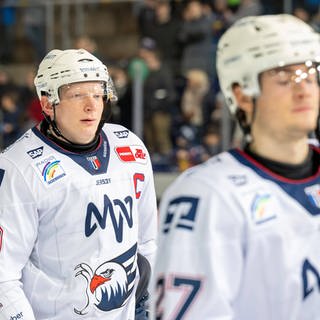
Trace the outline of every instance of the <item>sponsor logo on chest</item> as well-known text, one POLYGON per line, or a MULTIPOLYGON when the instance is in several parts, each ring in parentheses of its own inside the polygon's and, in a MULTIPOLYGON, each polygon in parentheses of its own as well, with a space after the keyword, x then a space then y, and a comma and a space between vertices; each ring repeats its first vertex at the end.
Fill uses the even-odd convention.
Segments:
POLYGON ((115 148, 116 153, 119 159, 124 162, 134 162, 142 164, 146 164, 147 162, 147 156, 146 149, 142 146, 133 145, 131 146, 120 146, 115 148))
POLYGON ((40 147, 29 151, 27 151, 27 154, 33 159, 37 158, 38 157, 42 156, 43 152, 43 147, 40 147))
POLYGON ((53 155, 52 155, 36 163, 35 166, 38 170, 43 178, 44 182, 49 185, 64 177, 66 174, 61 164, 61 161, 56 159, 53 155))

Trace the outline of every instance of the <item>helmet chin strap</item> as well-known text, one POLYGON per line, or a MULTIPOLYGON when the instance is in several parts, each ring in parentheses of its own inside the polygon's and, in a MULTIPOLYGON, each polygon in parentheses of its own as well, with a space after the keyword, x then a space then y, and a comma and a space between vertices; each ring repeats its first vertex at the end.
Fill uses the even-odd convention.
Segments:
POLYGON ((64 136, 63 135, 57 126, 55 119, 55 106, 53 106, 54 114, 54 120, 51 119, 46 113, 42 111, 42 113, 45 119, 49 125, 50 129, 51 127, 54 133, 57 137, 62 138, 70 144, 74 145, 75 144, 64 136))
POLYGON ((317 124, 315 132, 315 136, 320 143, 320 113, 317 120, 317 124))
POLYGON ((92 141, 86 144, 78 144, 73 142, 64 136, 59 129, 57 125, 55 119, 56 119, 56 115, 55 104, 53 107, 54 117, 53 121, 45 112, 41 111, 46 121, 52 129, 54 133, 58 138, 62 138, 64 140, 69 144, 72 146, 79 147, 79 148, 84 147, 88 147, 95 143, 99 137, 100 134, 103 126, 110 118, 111 116, 111 105, 109 100, 105 99, 104 100, 104 106, 102 115, 94 137, 92 141))

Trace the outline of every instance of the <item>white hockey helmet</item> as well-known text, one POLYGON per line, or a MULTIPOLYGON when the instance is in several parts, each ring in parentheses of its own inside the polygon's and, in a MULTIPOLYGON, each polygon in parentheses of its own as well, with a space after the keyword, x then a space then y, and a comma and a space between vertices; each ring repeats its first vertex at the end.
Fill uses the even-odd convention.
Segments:
POLYGON ((54 49, 47 54, 42 61, 39 66, 38 72, 35 78, 34 82, 39 100, 43 94, 48 96, 50 102, 54 105, 59 104, 60 100, 59 95, 59 88, 65 85, 79 82, 100 81, 105 83, 105 92, 107 100, 116 101, 117 98, 112 80, 109 75, 107 67, 96 57, 84 49, 74 49, 62 50, 54 49))
POLYGON ((221 89, 232 114, 236 113, 237 104, 232 91, 232 85, 236 83, 241 86, 245 94, 252 97, 256 97, 260 95, 259 74, 264 71, 283 66, 301 63, 320 62, 320 35, 308 25, 301 20, 291 15, 285 14, 278 15, 251 16, 243 18, 234 23, 222 36, 218 44, 217 55, 217 70, 221 89))

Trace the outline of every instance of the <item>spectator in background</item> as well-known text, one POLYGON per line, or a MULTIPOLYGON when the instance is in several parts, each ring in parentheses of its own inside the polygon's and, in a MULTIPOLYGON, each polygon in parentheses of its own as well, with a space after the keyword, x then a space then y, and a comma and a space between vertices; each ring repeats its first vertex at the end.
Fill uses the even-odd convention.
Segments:
POLYGON ((38 99, 34 85, 34 78, 36 75, 36 70, 33 68, 26 73, 25 81, 20 90, 20 104, 22 108, 22 112, 21 116, 22 118, 20 122, 21 124, 21 131, 25 131, 37 124, 42 120, 43 120, 43 116, 39 99, 38 99))
POLYGON ((220 122, 212 122, 206 128, 202 138, 201 144, 195 146, 190 149, 190 152, 192 165, 196 165, 206 161, 213 156, 217 154, 222 151, 221 142, 221 133, 220 122))
POLYGON ((97 43, 94 38, 87 35, 82 35, 78 37, 77 37, 74 42, 74 47, 77 49, 84 49, 94 55, 101 60, 102 60, 105 62, 106 58, 102 56, 99 50, 97 43))
POLYGON ((318 11, 319 11, 320 4, 320 0, 304 0, 303 2, 304 6, 308 12, 309 11, 310 13, 314 13, 318 11))
POLYGON ((185 125, 188 125, 193 128, 193 131, 196 132, 195 137, 195 141, 193 141, 193 144, 199 144, 201 140, 205 123, 204 118, 204 114, 211 114, 210 110, 213 109, 214 103, 214 98, 210 89, 210 82, 207 74, 205 71, 198 69, 190 69, 186 74, 187 83, 182 95, 181 104, 181 108, 182 118, 185 125))
POLYGON ((179 74, 179 55, 177 43, 177 33, 180 25, 180 21, 172 15, 172 8, 169 0, 157 0, 154 8, 155 14, 154 22, 150 24, 150 26, 147 32, 150 38, 154 39, 157 44, 157 47, 164 63, 172 70, 174 75, 179 74))
POLYGON ((215 92, 220 91, 219 84, 217 77, 216 66, 216 50, 218 42, 223 33, 225 32, 232 22, 233 13, 228 6, 227 0, 211 0, 212 8, 211 21, 212 41, 213 49, 212 62, 213 74, 211 82, 212 82, 212 86, 215 92))
POLYGON ((213 9, 211 17, 212 21, 212 38, 215 48, 220 38, 230 25, 232 20, 233 13, 232 12, 229 8, 227 2, 227 0, 213 0, 212 5, 213 9))
POLYGON ((169 68, 163 63, 157 50, 155 42, 147 39, 149 41, 142 41, 143 53, 143 57, 149 70, 149 72, 145 80, 144 85, 144 132, 146 145, 156 161, 158 155, 161 161, 165 158, 168 157, 172 149, 170 130, 171 124, 171 109, 173 108, 175 96, 174 91, 173 78, 169 68))
POLYGON ((23 83, 20 88, 20 96, 19 100, 21 105, 24 106, 28 105, 33 98, 37 96, 36 91, 34 87, 34 78, 36 73, 34 68, 30 68, 28 71, 27 69, 24 79, 23 83))
POLYGON ((125 67, 120 65, 114 65, 109 68, 110 75, 113 80, 116 92, 117 92, 118 100, 112 106, 112 115, 111 122, 117 123, 122 125, 131 130, 132 130, 133 126, 132 121, 132 82, 129 76, 125 67))
POLYGON ((144 0, 141 2, 139 2, 135 4, 134 9, 134 14, 136 14, 137 18, 138 26, 138 30, 141 37, 141 38, 146 37, 150 37, 149 31, 151 26, 154 24, 155 20, 155 8, 157 0, 144 0))
POLYGON ((7 71, 3 69, 0 69, 0 98, 5 92, 10 91, 18 90, 17 89, 17 87, 13 81, 11 77, 7 71))
POLYGON ((182 24, 177 36, 178 41, 182 48, 181 68, 181 72, 184 76, 188 70, 197 68, 204 71, 211 76, 214 69, 213 68, 212 56, 213 52, 211 26, 212 22, 210 16, 203 13, 201 1, 199 0, 192 0, 186 4, 182 13, 182 17, 183 19, 182 24))
POLYGON ((296 6, 293 11, 293 15, 307 23, 312 27, 318 32, 320 31, 320 25, 319 20, 320 16, 320 12, 319 10, 314 12, 314 14, 311 14, 305 7, 301 6, 296 6))
POLYGON ((0 52, 0 61, 4 63, 13 62, 12 52, 13 54, 14 36, 14 28, 16 21, 16 10, 15 5, 17 1, 15 0, 4 0, 1 2, 0 13, 0 32, 2 37, 1 41, 0 52))
POLYGON ((43 117, 42 118, 41 108, 34 86, 35 68, 30 68, 27 72, 22 85, 14 85, 14 91, 16 91, 18 95, 18 101, 17 103, 20 107, 20 116, 18 124, 21 132, 25 131, 40 121, 43 117), (37 120, 33 119, 36 117, 37 120))
POLYGON ((220 126, 220 122, 212 122, 206 129, 200 143, 196 144, 194 143, 195 139, 195 133, 192 127, 183 125, 179 128, 179 132, 175 139, 175 147, 173 151, 173 160, 179 172, 181 172, 191 167, 201 163, 207 160, 212 156, 216 154, 221 151, 221 141, 220 126))
POLYGON ((97 45, 93 38, 90 37, 86 35, 82 35, 82 36, 77 37, 75 41, 75 47, 78 49, 84 49, 93 54, 97 53, 97 45))
POLYGON ((194 132, 193 128, 187 125, 182 124, 178 129, 174 139, 173 158, 173 162, 180 173, 192 166, 191 156, 189 151, 193 147, 193 143, 195 140, 196 132, 194 132))
POLYGON ((234 14, 231 20, 231 22, 235 22, 235 21, 247 16, 254 16, 262 14, 262 10, 263 8, 260 2, 260 0, 242 0, 238 8, 234 14))
POLYGON ((46 53, 46 49, 45 44, 46 44, 45 37, 46 26, 45 19, 45 13, 44 6, 39 4, 39 2, 34 0, 30 0, 27 7, 25 7, 23 11, 24 15, 23 17, 24 21, 24 28, 26 36, 32 46, 34 50, 34 62, 39 63, 46 53))
POLYGON ((2 146, 0 146, 0 150, 6 148, 16 140, 21 132, 20 120, 21 118, 21 108, 18 103, 19 99, 19 95, 17 91, 6 91, 1 97, 0 104, 1 112, 2 114, 0 118, 2 118, 0 122, 0 133, 2 136, 2 146))

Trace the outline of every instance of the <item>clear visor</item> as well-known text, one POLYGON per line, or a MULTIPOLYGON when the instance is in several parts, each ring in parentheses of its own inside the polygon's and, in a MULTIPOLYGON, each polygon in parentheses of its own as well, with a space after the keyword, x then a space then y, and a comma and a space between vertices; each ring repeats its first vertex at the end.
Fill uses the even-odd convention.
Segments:
POLYGON ((266 71, 266 74, 275 79, 275 81, 281 84, 299 84, 304 80, 309 83, 318 83, 320 66, 308 61, 303 65, 299 65, 287 66, 281 67, 266 71))
POLYGON ((80 101, 90 97, 96 100, 100 100, 105 99, 112 101, 117 101, 117 97, 111 79, 106 86, 105 82, 83 82, 67 84, 59 88, 59 94, 60 100, 76 100, 80 101))

